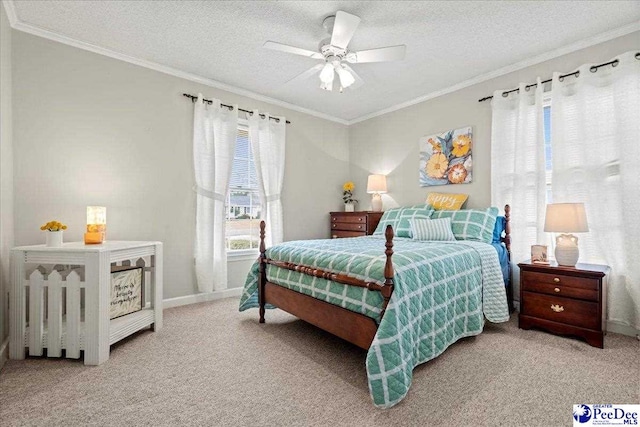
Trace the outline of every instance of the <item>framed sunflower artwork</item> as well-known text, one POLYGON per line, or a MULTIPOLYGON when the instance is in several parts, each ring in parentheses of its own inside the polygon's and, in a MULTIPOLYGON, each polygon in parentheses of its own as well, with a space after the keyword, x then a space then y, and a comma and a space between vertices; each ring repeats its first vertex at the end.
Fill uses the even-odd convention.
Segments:
POLYGON ((472 127, 465 127, 430 136, 422 137, 419 142, 420 146, 420 164, 419 182, 421 187, 440 185, 472 183, 472 127))

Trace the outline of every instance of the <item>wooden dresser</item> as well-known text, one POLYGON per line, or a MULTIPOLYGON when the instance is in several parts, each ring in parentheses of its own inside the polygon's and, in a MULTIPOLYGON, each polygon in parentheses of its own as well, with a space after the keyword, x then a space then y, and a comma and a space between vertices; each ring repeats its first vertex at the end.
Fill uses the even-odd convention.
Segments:
POLYGON ((373 234, 382 216, 383 212, 372 212, 363 211, 359 212, 331 212, 330 215, 331 238, 355 237, 369 235, 373 234))
POLYGON ((603 336, 606 329, 605 325, 606 315, 607 277, 609 266, 589 264, 577 264, 575 268, 553 265, 542 265, 525 262, 518 264, 520 271, 520 304, 519 327, 523 329, 540 328, 556 334, 581 337, 593 346, 603 348, 603 336))

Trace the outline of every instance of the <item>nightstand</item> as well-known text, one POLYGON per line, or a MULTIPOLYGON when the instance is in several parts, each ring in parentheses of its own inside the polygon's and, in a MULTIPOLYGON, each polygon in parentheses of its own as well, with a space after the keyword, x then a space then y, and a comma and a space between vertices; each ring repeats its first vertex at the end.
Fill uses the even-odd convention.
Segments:
POLYGON ((378 212, 362 211, 360 212, 331 212, 330 216, 331 238, 355 237, 369 235, 373 234, 384 212, 378 212))
POLYGON ((580 337, 592 346, 603 348, 603 336, 605 331, 607 287, 607 276, 610 270, 609 266, 577 263, 576 268, 553 265, 533 264, 529 261, 520 264, 520 304, 519 327, 523 329, 540 328, 559 335, 570 335, 580 337))

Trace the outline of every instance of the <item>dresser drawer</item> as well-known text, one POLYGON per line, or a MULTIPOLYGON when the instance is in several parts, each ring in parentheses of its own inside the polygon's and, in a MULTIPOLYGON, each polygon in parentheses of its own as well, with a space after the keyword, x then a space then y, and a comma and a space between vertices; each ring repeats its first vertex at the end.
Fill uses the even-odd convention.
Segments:
POLYGON ((597 291, 599 288, 599 280, 592 278, 577 277, 559 274, 544 273, 525 271, 522 274, 522 281, 526 283, 534 283, 554 285, 560 285, 564 287, 578 288, 597 291))
POLYGON ((361 231, 363 232, 352 231, 332 230, 331 235, 332 238, 339 238, 356 237, 365 236, 367 232, 361 231))
POLYGON ((527 273, 524 280, 521 281, 521 285, 524 291, 529 291, 564 297, 575 298, 597 302, 599 299, 599 294, 597 290, 586 289, 566 286, 563 284, 552 284, 536 281, 529 278, 527 273))
POLYGON ((523 292, 524 300, 521 309, 521 314, 538 318, 595 330, 601 330, 601 320, 598 314, 599 303, 583 301, 528 292, 523 292))
POLYGON ((336 223, 332 223, 331 226, 332 230, 355 231, 359 231, 366 232, 367 228, 366 229, 366 224, 351 223, 347 223, 340 222, 336 223))
POLYGON ((357 223, 366 224, 367 220, 367 216, 365 215, 332 215, 331 220, 332 223, 338 223, 336 222, 345 223, 357 223))

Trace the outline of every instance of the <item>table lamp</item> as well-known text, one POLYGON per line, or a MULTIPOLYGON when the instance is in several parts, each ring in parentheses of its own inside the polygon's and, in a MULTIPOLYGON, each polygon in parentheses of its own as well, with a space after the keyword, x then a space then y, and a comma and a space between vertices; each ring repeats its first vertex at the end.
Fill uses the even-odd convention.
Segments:
POLYGON ((85 244, 101 244, 106 238, 106 207, 98 206, 87 206, 87 221, 86 232, 84 235, 84 240, 85 244))
POLYGON ((583 203, 555 203, 553 204, 548 204, 546 208, 544 231, 548 232, 563 233, 556 237, 556 242, 555 257, 558 265, 575 267, 579 257, 578 238, 570 233, 589 232, 586 216, 585 208, 583 203))
POLYGON ((377 212, 382 212, 382 203, 381 194, 387 192, 386 177, 385 175, 375 175, 369 175, 368 180, 367 189, 367 193, 372 194, 372 211, 377 212))

